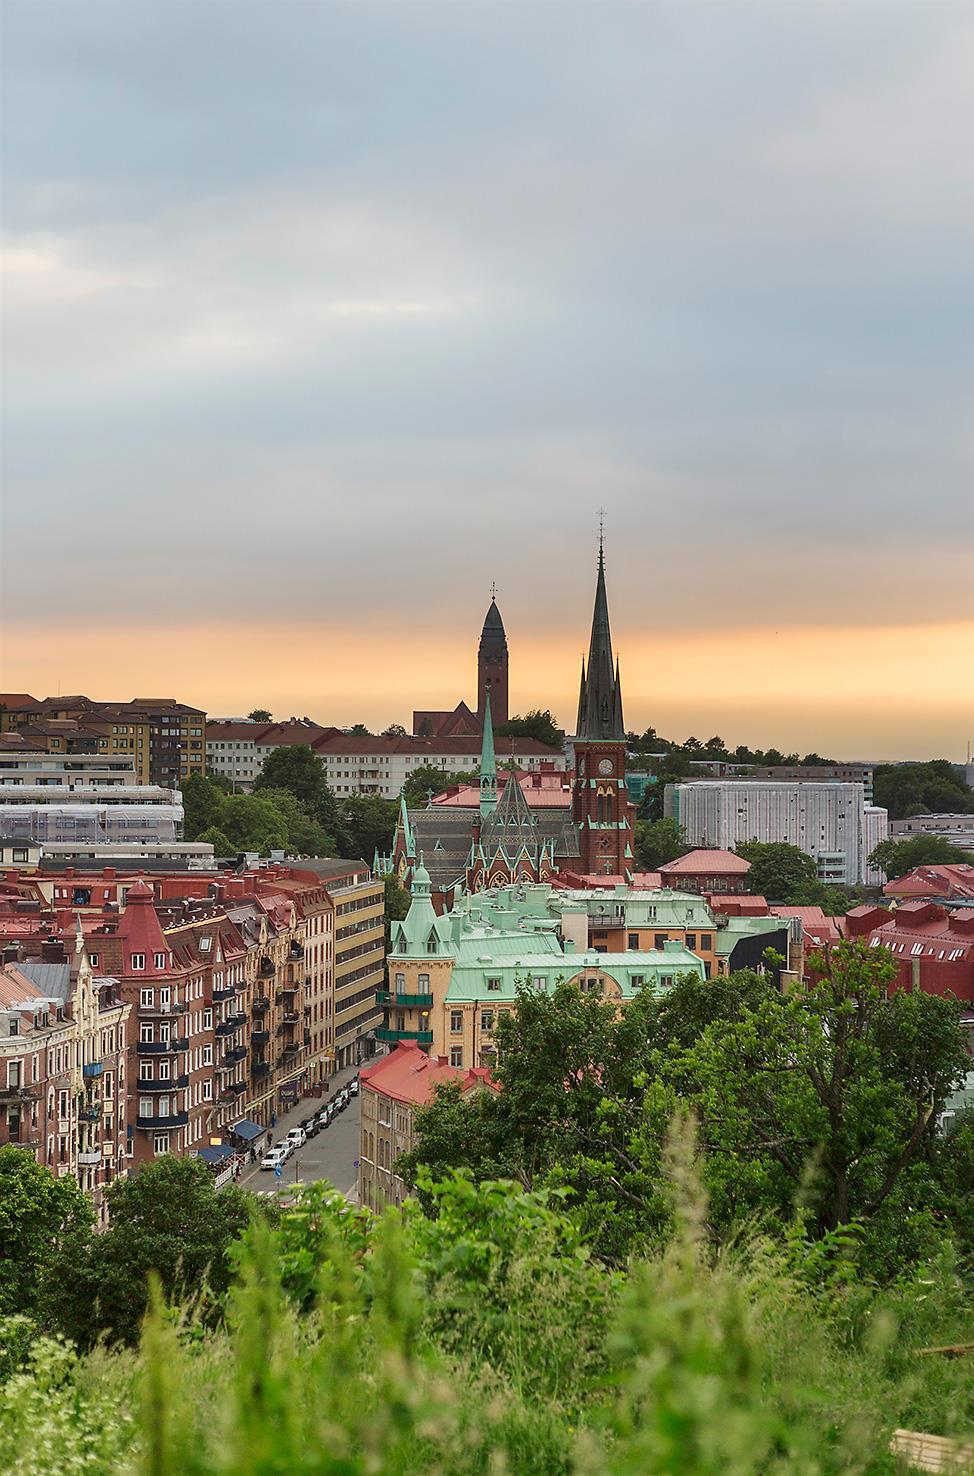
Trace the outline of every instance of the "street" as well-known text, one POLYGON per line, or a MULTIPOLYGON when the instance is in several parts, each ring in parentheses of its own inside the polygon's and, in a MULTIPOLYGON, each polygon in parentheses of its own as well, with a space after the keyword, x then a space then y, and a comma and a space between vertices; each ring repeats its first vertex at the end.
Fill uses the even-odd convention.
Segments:
MULTIPOLYGON (((287 1160, 283 1167, 283 1176, 279 1180, 271 1171, 260 1171, 259 1164, 246 1168, 238 1183, 254 1191, 277 1189, 301 1181, 328 1180, 339 1190, 353 1198, 356 1190, 359 1141, 360 1097, 354 1097, 328 1128, 321 1131, 287 1160)), ((298 1125, 315 1111, 319 1112, 355 1074, 353 1070, 343 1072, 334 1079, 333 1088, 328 1098, 303 1098, 294 1109, 279 1118, 273 1130, 273 1142, 281 1141, 290 1127, 298 1125)))

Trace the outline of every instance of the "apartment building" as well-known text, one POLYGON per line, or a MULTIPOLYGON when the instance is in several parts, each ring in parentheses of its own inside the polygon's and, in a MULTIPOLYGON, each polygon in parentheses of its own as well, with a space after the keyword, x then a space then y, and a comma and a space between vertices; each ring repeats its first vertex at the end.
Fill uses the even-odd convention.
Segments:
POLYGON ((301 744, 313 747, 322 740, 339 736, 342 730, 332 727, 323 727, 308 720, 291 720, 285 723, 259 723, 244 719, 211 719, 206 726, 206 760, 208 769, 232 780, 235 786, 246 792, 250 790, 260 773, 266 758, 278 748, 301 744))
POLYGON ((854 783, 863 785, 865 805, 872 805, 874 765, 856 762, 852 763, 829 765, 787 765, 759 766, 751 771, 754 779, 777 782, 854 783))
POLYGON ((96 845, 109 842, 157 843, 181 840, 184 815, 180 790, 126 782, 127 774, 112 772, 102 784, 90 768, 75 769, 78 759, 71 760, 72 768, 48 768, 35 783, 26 782, 29 775, 23 767, 15 776, 6 768, 0 769, 0 847, 11 852, 11 864, 30 864, 30 848, 52 843, 96 845))
POLYGON ((33 957, 58 946, 81 925, 92 968, 113 976, 128 1007, 126 1162, 139 1164, 164 1153, 193 1151, 229 1134, 244 1117, 260 1127, 342 1066, 372 1055, 384 964, 384 892, 361 861, 320 861, 314 870, 284 865, 262 865, 239 874, 158 873, 145 880, 107 868, 98 874, 67 869, 59 875, 11 873, 0 879, 0 939, 21 944, 33 957))
POLYGON ((868 880, 868 853, 886 835, 887 811, 865 805, 862 783, 793 781, 783 783, 755 780, 703 780, 666 785, 663 810, 684 828, 689 842, 696 847, 727 851, 746 841, 789 842, 814 858, 820 881, 855 886, 868 880))
POLYGON ((396 1170, 397 1161, 416 1146, 416 1111, 430 1103, 440 1085, 457 1082, 464 1097, 477 1090, 499 1090, 488 1070, 477 1068, 462 1070, 452 1067, 445 1058, 428 1055, 414 1041, 400 1042, 390 1053, 363 1069, 360 1075, 360 1103, 361 1109, 358 1190, 359 1203, 379 1213, 388 1205, 400 1206, 407 1192, 396 1170))
POLYGON ((99 702, 82 695, 37 699, 25 694, 0 694, 0 732, 15 732, 28 742, 40 741, 53 752, 69 752, 79 745, 83 751, 96 743, 98 752, 131 756, 141 782, 177 788, 182 779, 205 772, 205 712, 179 702, 174 698, 139 698, 126 702, 99 702))
POLYGON ((57 1177, 72 1176, 91 1197, 99 1220, 105 1222, 104 1188, 127 1170, 127 1111, 126 1032, 129 1007, 123 1003, 117 980, 96 975, 80 932, 70 957, 59 944, 46 946, 47 957, 33 958, 16 946, 5 946, 0 970, 0 1144, 10 1141, 26 1148, 57 1177))

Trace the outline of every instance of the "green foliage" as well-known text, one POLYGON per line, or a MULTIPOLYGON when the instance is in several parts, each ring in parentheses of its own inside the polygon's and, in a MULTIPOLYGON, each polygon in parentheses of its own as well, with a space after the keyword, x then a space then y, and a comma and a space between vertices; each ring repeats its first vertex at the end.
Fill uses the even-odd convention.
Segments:
POLYGON ((752 894, 765 896, 770 902, 781 903, 791 901, 792 891, 806 891, 817 884, 817 874, 814 860, 804 851, 788 843, 751 841, 736 845, 736 853, 751 863, 746 884, 752 894))
POLYGON ((319 812, 327 787, 321 762, 308 744, 296 744, 275 748, 267 756, 254 785, 255 792, 265 789, 289 791, 303 805, 310 816, 320 819, 319 812))
POLYGON ((213 845, 215 857, 226 857, 234 854, 235 849, 226 833, 218 827, 214 825, 201 832, 195 837, 196 841, 213 845))
POLYGON ((565 733, 558 725, 550 710, 533 709, 523 716, 514 715, 504 725, 494 725, 495 738, 529 737, 560 751, 564 747, 565 733))
POLYGON ((256 723, 270 723, 273 719, 270 711, 259 707, 248 714, 248 719, 256 723))
POLYGON ((449 773, 432 765, 420 765, 409 775, 403 789, 407 807, 412 808, 420 808, 426 806, 431 791, 435 795, 456 784, 468 783, 473 776, 469 773, 449 773))
POLYGON ((343 829, 346 842, 346 854, 364 859, 370 864, 376 851, 384 853, 390 850, 395 830, 398 811, 398 802, 375 795, 353 795, 343 800, 341 807, 343 829))
POLYGON ((78 1241, 87 1241, 93 1220, 90 1203, 72 1178, 55 1178, 47 1168, 37 1163, 31 1151, 9 1144, 0 1147, 0 1316, 35 1314, 39 1289, 55 1259, 78 1241))
POLYGON ((386 737, 407 737, 406 728, 401 724, 397 723, 392 723, 383 730, 381 736, 386 737))
POLYGON ((897 1425, 969 1436, 974 1427, 974 1368, 970 1360, 916 1359, 918 1346, 962 1340, 974 1308, 953 1267, 942 1262, 887 1294, 811 1268, 809 1245, 797 1234, 780 1243, 754 1232, 715 1252, 707 1232, 710 1214, 694 1165, 692 1132, 678 1122, 665 1147, 661 1170, 675 1233, 666 1250, 612 1273, 591 1256, 556 1195, 457 1178, 425 1185, 437 1217, 389 1212, 375 1223, 317 1186, 300 1192, 275 1229, 255 1224, 238 1245, 223 1325, 211 1329, 188 1307, 167 1304, 157 1283, 138 1350, 77 1356, 58 1342, 38 1341, 23 1369, 0 1386, 0 1468, 14 1476, 399 1476, 753 1476, 841 1476, 894 1471, 887 1445, 897 1425))
POLYGON ((933 835, 918 835, 902 841, 887 840, 877 845, 869 856, 870 864, 880 869, 891 879, 905 875, 919 866, 943 864, 971 864, 971 853, 953 845, 944 837, 933 835))
POLYGON ((202 1318, 212 1316, 228 1286, 231 1273, 230 1246, 249 1223, 251 1197, 230 1184, 217 1193, 209 1168, 200 1159, 165 1156, 132 1176, 115 1181, 106 1192, 111 1224, 103 1233, 71 1242, 52 1263, 40 1301, 44 1322, 86 1349, 99 1340, 136 1344, 148 1303, 150 1273, 158 1276, 166 1298, 197 1297, 202 1318))
POLYGON ((941 759, 925 763, 877 766, 874 772, 874 803, 887 809, 891 820, 929 813, 974 813, 974 792, 964 781, 949 761, 941 759))
POLYGON ((670 817, 649 822, 637 820, 635 827, 635 857, 638 868, 653 872, 661 866, 689 852, 693 848, 687 843, 685 831, 676 820, 670 817))
POLYGON ((320 762, 308 746, 275 749, 269 756, 251 794, 228 792, 230 784, 222 775, 192 776, 184 783, 185 838, 212 843, 218 856, 240 851, 255 851, 264 855, 277 848, 297 856, 334 856, 344 835, 341 816, 333 795, 325 784, 320 762))

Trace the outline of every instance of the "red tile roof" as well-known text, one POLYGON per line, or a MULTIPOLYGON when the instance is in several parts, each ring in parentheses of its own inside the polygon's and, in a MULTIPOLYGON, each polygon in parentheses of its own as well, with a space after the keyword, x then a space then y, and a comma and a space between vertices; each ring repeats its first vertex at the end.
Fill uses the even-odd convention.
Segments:
POLYGON ((431 1101, 436 1088, 444 1084, 457 1082, 464 1093, 482 1087, 500 1090, 489 1071, 481 1068, 462 1069, 450 1066, 446 1058, 427 1055, 416 1042, 399 1042, 393 1051, 360 1071, 362 1084, 381 1094, 414 1106, 426 1105, 431 1101))
POLYGON ((964 863, 921 866, 902 877, 889 881, 884 888, 884 894, 893 897, 942 897, 953 900, 974 899, 974 866, 964 863))
POLYGON ((744 875, 751 869, 751 863, 731 851, 698 849, 660 867, 662 876, 699 875, 718 875, 722 874, 739 876, 744 875))

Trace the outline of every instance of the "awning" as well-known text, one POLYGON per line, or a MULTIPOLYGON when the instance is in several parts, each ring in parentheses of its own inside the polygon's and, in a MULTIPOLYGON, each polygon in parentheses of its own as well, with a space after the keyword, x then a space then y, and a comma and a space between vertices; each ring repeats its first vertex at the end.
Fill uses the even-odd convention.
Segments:
POLYGON ((214 1145, 204 1147, 198 1151, 198 1156, 209 1164, 219 1164, 235 1154, 236 1150, 228 1145, 214 1145))
POLYGON ((267 1129, 245 1118, 231 1128, 232 1134, 249 1142, 263 1135, 267 1129))

